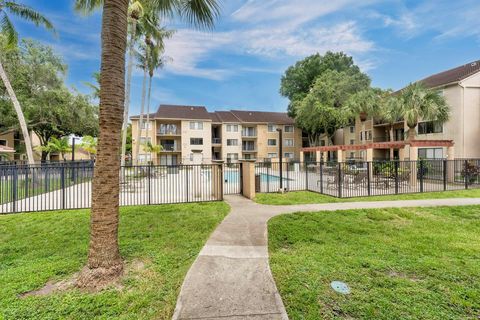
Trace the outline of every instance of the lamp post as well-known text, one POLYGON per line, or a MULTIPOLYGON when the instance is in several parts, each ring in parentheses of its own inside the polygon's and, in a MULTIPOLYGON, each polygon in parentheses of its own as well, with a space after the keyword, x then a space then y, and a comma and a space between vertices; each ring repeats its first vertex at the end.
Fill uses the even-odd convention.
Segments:
POLYGON ((283 142, 282 129, 277 129, 277 130, 279 134, 279 162, 280 170, 279 168, 280 180, 280 190, 283 194, 283 166, 282 162, 283 148, 283 142))
POLYGON ((71 160, 72 162, 75 161, 75 141, 79 138, 73 137, 72 140, 72 155, 71 160))

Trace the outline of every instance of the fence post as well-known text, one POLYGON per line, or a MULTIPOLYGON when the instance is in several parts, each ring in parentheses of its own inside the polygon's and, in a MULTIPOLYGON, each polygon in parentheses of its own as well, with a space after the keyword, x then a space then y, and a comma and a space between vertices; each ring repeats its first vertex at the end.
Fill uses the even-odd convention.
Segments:
POLYGON ((25 194, 24 198, 27 199, 29 196, 29 169, 26 169, 25 172, 25 194))
MULTIPOLYGON (((185 178, 186 182, 185 180, 186 199, 187 204, 189 201, 189 195, 188 191, 189 177, 188 179, 189 172, 189 168, 185 166, 184 166, 185 178)), ((195 167, 191 167, 192 171, 194 168, 195 167)))
POLYGON ((14 167, 13 168, 13 175, 12 188, 13 212, 17 212, 17 200, 18 196, 17 193, 18 177, 17 166, 16 166, 14 167))
POLYGON ((148 193, 148 205, 151 205, 151 169, 152 165, 151 161, 148 167, 147 166, 147 170, 148 180, 147 178, 148 184, 148 189, 147 187, 148 193))
POLYGON ((270 191, 270 169, 269 171, 271 164, 272 166, 272 163, 268 164, 268 163, 264 161, 264 168, 266 164, 267 166, 267 193, 271 192, 270 191))
POLYGON ((65 209, 65 201, 66 203, 65 194, 65 167, 63 164, 61 167, 61 181, 62 199, 62 209, 65 209))
POLYGON ((305 184, 305 188, 308 192, 309 189, 308 184, 308 168, 307 163, 304 159, 304 163, 305 177, 306 180, 305 184))
POLYGON ((448 163, 446 159, 444 159, 443 162, 443 188, 445 192, 447 189, 447 169, 448 165, 447 165, 448 163))
POLYGON ((240 194, 243 194, 243 163, 239 163, 238 166, 239 170, 240 182, 240 194))
POLYGON ((341 198, 342 198, 342 171, 341 164, 342 163, 338 162, 338 197, 341 198))
POLYGON ((424 173, 424 163, 421 159, 420 161, 420 192, 423 193, 424 191, 423 177, 424 173))
POLYGON ((372 164, 371 162, 367 162, 367 190, 368 196, 371 196, 371 164, 372 164))
POLYGON ((465 189, 468 189, 468 181, 469 177, 468 166, 468 160, 464 160, 464 170, 465 174, 464 175, 465 185, 465 189))
POLYGON ((320 166, 320 193, 323 194, 323 161, 319 162, 320 166))
POLYGON ((399 165, 398 161, 394 161, 394 165, 395 173, 394 171, 395 177, 395 194, 398 194, 399 189, 398 178, 398 173, 399 165))

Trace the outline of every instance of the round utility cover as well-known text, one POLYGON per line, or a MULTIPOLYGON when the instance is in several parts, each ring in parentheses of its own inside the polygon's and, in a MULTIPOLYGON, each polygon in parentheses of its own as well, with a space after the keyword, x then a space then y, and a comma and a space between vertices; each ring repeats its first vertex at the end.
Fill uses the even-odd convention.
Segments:
POLYGON ((346 283, 339 281, 332 281, 331 284, 332 289, 339 293, 344 294, 348 294, 350 293, 350 289, 348 285, 346 283))

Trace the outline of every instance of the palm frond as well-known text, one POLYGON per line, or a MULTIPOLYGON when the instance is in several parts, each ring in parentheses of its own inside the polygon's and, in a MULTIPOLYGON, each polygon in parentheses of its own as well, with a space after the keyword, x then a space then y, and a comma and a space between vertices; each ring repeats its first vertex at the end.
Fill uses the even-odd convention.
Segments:
POLYGON ((75 0, 74 10, 84 15, 88 15, 94 12, 94 11, 101 10, 103 6, 104 2, 104 0, 75 0))
POLYGON ((7 39, 7 47, 13 47, 17 45, 18 43, 18 34, 13 25, 11 21, 6 14, 3 14, 3 16, 0 21, 0 29, 1 33, 5 35, 7 39))
POLYGON ((37 11, 28 6, 24 5, 11 1, 7 1, 5 4, 5 8, 14 15, 18 16, 25 20, 33 23, 37 26, 42 26, 56 34, 56 32, 53 25, 47 18, 37 11))

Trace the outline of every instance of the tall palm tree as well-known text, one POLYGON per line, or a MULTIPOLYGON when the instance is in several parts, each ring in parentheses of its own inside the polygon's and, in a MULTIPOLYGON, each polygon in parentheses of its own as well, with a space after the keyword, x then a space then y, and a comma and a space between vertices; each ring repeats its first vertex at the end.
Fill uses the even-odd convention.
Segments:
MULTIPOLYGON (((380 117, 384 122, 388 124, 389 140, 390 142, 394 141, 394 127, 395 123, 399 122, 402 116, 401 109, 402 111, 401 99, 395 95, 390 94, 384 97, 384 103, 382 104, 382 108, 380 117)), ((390 148, 390 159, 393 159, 394 152, 393 148, 390 148)))
POLYGON ((383 93, 381 89, 375 88, 370 88, 363 90, 356 93, 349 98, 346 104, 346 112, 353 117, 359 116, 361 121, 365 121, 369 117, 376 117, 380 115, 382 110, 382 103, 383 93))
MULTIPOLYGON (((173 31, 167 29, 159 26, 158 18, 153 12, 149 12, 144 15, 139 23, 139 32, 145 36, 145 43, 140 44, 140 50, 136 51, 137 67, 143 70, 142 96, 140 112, 139 126, 137 132, 135 148, 133 154, 133 159, 137 161, 140 148, 139 140, 142 135, 143 121, 145 106, 145 98, 146 92, 147 74, 149 69, 150 55, 153 47, 156 46, 164 48, 164 40, 169 38, 173 35, 173 31)), ((148 118, 147 125, 150 125, 150 118, 148 118)))
MULTIPOLYGON (((214 22, 220 11, 220 7, 217 0, 130 0, 129 13, 130 38, 129 45, 129 59, 127 68, 126 103, 125 101, 124 120, 122 130, 122 140, 121 165, 124 166, 125 162, 128 116, 130 101, 131 82, 133 63, 134 45, 137 34, 136 30, 139 19, 143 16, 145 8, 152 12, 165 16, 171 17, 176 15, 188 23, 199 28, 209 28, 213 27, 214 22)), ((75 6, 76 10, 87 14, 100 8, 105 0, 76 0, 75 6)))
MULTIPOLYGON (((94 171, 92 198, 91 231, 87 266, 83 269, 77 281, 77 285, 81 287, 97 288, 108 284, 122 274, 123 265, 118 246, 119 188, 119 178, 120 162, 118 158, 121 141, 121 134, 123 123, 123 113, 125 106, 125 58, 127 43, 127 36, 129 0, 77 0, 77 4, 81 1, 89 11, 103 4, 102 33, 102 47, 99 121, 100 125, 96 165, 94 171)), ((159 13, 171 15, 176 13, 187 21, 198 27, 212 27, 219 11, 217 0, 151 0, 157 7, 159 13)))
POLYGON ((100 125, 97 154, 92 187, 92 206, 90 240, 87 265, 80 274, 77 280, 77 287, 96 288, 104 286, 120 276, 123 270, 123 263, 119 252, 118 239, 119 191, 119 175, 120 165, 119 158, 125 99, 125 57, 127 44, 128 5, 130 0, 103 0, 101 65, 99 121, 100 125))
MULTIPOLYGON (((51 31, 54 31, 52 23, 44 16, 30 7, 13 1, 0 0, 0 32, 6 36, 7 40, 7 49, 16 46, 18 43, 18 34, 10 18, 10 15, 16 16, 33 23, 37 26, 42 26, 51 31)), ((30 164, 34 164, 32 145, 28 129, 22 109, 12 86, 0 60, 0 76, 5 86, 16 113, 20 126, 24 140, 28 160, 30 164)))
POLYGON ((448 122, 450 110, 445 98, 441 95, 436 90, 427 88, 420 82, 409 84, 401 93, 401 114, 409 128, 408 140, 414 140, 416 135, 416 130, 419 120, 430 121, 436 121, 440 123, 448 122))

